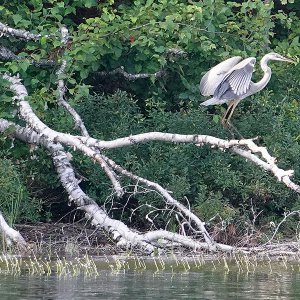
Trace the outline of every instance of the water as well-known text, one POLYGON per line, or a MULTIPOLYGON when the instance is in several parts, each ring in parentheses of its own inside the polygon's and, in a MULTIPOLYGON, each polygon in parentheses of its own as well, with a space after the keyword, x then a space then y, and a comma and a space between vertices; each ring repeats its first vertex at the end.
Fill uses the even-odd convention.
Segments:
POLYGON ((198 271, 177 272, 163 271, 153 272, 153 270, 136 271, 132 270, 113 270, 105 269, 99 270, 97 275, 81 273, 77 275, 66 274, 60 276, 53 272, 49 275, 37 275, 24 272, 15 275, 1 271, 0 276, 0 300, 18 299, 31 300, 37 299, 78 300, 101 299, 219 299, 300 299, 300 274, 298 265, 292 266, 274 263, 272 268, 258 268, 253 272, 248 272, 229 266, 229 271, 219 266, 212 268, 210 264, 198 271))

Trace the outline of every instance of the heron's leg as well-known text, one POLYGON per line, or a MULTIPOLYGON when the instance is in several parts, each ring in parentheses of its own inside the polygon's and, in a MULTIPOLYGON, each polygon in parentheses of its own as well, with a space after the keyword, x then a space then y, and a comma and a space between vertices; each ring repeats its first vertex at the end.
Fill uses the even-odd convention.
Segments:
POLYGON ((221 121, 223 127, 228 128, 232 135, 234 136, 234 131, 239 137, 239 138, 243 139, 243 137, 239 131, 237 129, 230 121, 230 120, 235 109, 240 100, 234 100, 230 102, 226 111, 221 121))
POLYGON ((230 123, 230 120, 234 111, 236 107, 240 101, 241 100, 233 100, 229 105, 227 110, 221 122, 222 122, 223 126, 230 123))
POLYGON ((227 115, 229 114, 231 109, 235 102, 233 101, 232 100, 229 104, 227 109, 223 117, 222 116, 221 124, 224 126, 222 127, 227 127, 228 121, 227 115))

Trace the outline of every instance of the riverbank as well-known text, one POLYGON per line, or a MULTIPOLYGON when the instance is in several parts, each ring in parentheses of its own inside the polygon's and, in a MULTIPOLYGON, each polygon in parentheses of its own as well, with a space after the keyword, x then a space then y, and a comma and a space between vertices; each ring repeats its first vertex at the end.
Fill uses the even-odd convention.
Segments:
POLYGON ((117 247, 113 241, 100 229, 90 228, 81 223, 39 223, 32 225, 28 224, 16 225, 14 226, 21 234, 28 243, 29 245, 29 250, 25 252, 20 250, 25 256, 28 254, 33 253, 38 256, 48 256, 57 255, 63 257, 68 256, 75 257, 86 255, 93 256, 114 255, 123 251, 117 247))
MULTIPOLYGON (((20 255, 26 257, 33 255, 39 257, 82 257, 86 255, 93 257, 114 256, 125 256, 136 255, 140 257, 144 255, 139 249, 130 250, 126 250, 117 246, 115 242, 103 231, 99 229, 89 227, 86 223, 80 222, 74 223, 39 223, 32 225, 29 224, 15 225, 14 228, 19 231, 28 243, 28 249, 26 250, 15 247, 11 248, 6 246, 2 243, 2 246, 0 250, 3 254, 7 253, 20 255)), ((284 259, 299 262, 300 260, 300 241, 291 239, 275 243, 255 246, 251 248, 238 248, 233 252, 225 252, 221 251, 215 252, 210 252, 206 250, 192 251, 183 247, 175 247, 170 250, 154 252, 151 256, 162 256, 167 257, 174 254, 180 257, 191 257, 200 255, 206 260, 217 260, 223 257, 236 260, 236 256, 246 256, 256 260, 271 260, 275 261, 284 259)))

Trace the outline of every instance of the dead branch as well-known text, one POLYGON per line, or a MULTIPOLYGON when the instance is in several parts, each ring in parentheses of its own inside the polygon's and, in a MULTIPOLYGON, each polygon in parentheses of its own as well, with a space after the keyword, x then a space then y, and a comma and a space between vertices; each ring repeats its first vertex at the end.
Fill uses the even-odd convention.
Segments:
POLYGON ((19 232, 9 226, 5 220, 1 212, 0 213, 0 232, 1 230, 3 234, 3 238, 4 238, 7 245, 12 245, 10 244, 15 243, 23 249, 26 249, 27 247, 27 243, 19 232))
MULTIPOLYGON (((130 81, 133 81, 139 79, 143 79, 152 77, 155 78, 160 78, 165 76, 166 72, 164 68, 160 68, 157 72, 153 73, 141 73, 135 74, 129 73, 125 71, 123 66, 122 66, 110 71, 100 71, 93 73, 97 76, 104 77, 116 75, 120 75, 124 77, 126 79, 130 81)), ((179 48, 170 48, 166 50, 165 55, 168 60, 172 62, 174 62, 175 58, 186 55, 186 52, 179 48)))
POLYGON ((171 196, 169 192, 158 184, 133 174, 125 169, 118 165, 107 157, 104 157, 105 161, 115 170, 122 175, 124 175, 135 181, 138 184, 143 184, 154 189, 159 192, 166 201, 167 205, 176 207, 178 211, 182 213, 190 220, 195 223, 203 235, 205 240, 208 245, 213 246, 214 242, 208 233, 205 227, 205 223, 200 220, 197 216, 171 196))
POLYGON ((175 143, 189 143, 194 144, 197 146, 209 145, 213 148, 216 147, 223 151, 223 150, 228 149, 254 163, 263 169, 272 173, 276 177, 279 182, 283 182, 287 187, 299 193, 300 191, 300 186, 289 179, 294 175, 294 170, 284 170, 279 168, 276 164, 276 159, 269 154, 268 150, 264 147, 257 146, 252 139, 231 140, 227 140, 205 135, 186 135, 170 133, 154 132, 149 132, 147 133, 139 134, 117 139, 110 141, 102 141, 89 137, 77 137, 86 145, 95 147, 102 150, 105 149, 110 149, 134 145, 154 141, 159 141, 175 143))
POLYGON ((165 76, 165 71, 162 69, 154 73, 146 73, 132 74, 125 71, 123 66, 120 67, 114 70, 106 72, 105 71, 95 72, 96 77, 97 76, 104 77, 115 75, 121 75, 126 79, 130 81, 134 81, 134 80, 147 78, 151 77, 160 78, 164 76, 165 76))
POLYGON ((41 135, 47 137, 51 141, 56 141, 71 146, 75 149, 77 149, 93 159, 96 163, 97 161, 101 167, 107 175, 111 181, 116 191, 117 195, 121 196, 123 194, 123 190, 118 180, 107 164, 103 159, 101 155, 96 151, 80 142, 78 138, 74 137, 71 135, 58 132, 51 129, 38 118, 34 113, 29 103, 25 99, 28 94, 26 89, 18 77, 12 77, 6 74, 2 77, 7 80, 11 83, 10 88, 16 95, 13 100, 17 100, 21 117, 36 131, 41 135))
MULTIPOLYGON (((58 104, 64 108, 72 117, 74 121, 76 128, 79 128, 83 136, 89 136, 88 132, 84 124, 84 123, 79 115, 75 110, 65 99, 65 93, 66 89, 65 87, 64 80, 63 79, 58 79, 58 89, 59 95, 58 100, 58 104)), ((68 31, 66 27, 62 27, 61 30, 61 41, 62 45, 66 45, 69 39, 69 35, 68 31)), ((56 74, 59 78, 60 76, 61 75, 65 73, 65 68, 66 70, 67 63, 66 59, 63 59, 60 67, 57 71, 56 74)))
MULTIPOLYGON (((224 251, 230 251, 234 249, 230 246, 214 243, 207 233, 203 222, 201 225, 207 234, 207 238, 205 243, 194 241, 190 238, 186 237, 166 231, 158 231, 152 235, 149 233, 146 235, 140 234, 131 230, 123 223, 117 220, 112 219, 97 205, 95 201, 84 193, 79 186, 67 154, 59 143, 53 143, 46 138, 40 135, 29 128, 25 128, 0 118, 0 131, 3 132, 9 128, 14 129, 10 132, 15 137, 27 143, 41 145, 46 148, 52 155, 53 161, 61 181, 69 196, 70 200, 75 202, 80 209, 86 212, 86 217, 91 220, 92 225, 103 227, 106 231, 112 234, 113 238, 118 241, 117 245, 124 247, 138 247, 147 253, 153 252, 154 248, 150 241, 155 241, 156 244, 158 239, 172 240, 178 242, 180 241, 182 246, 191 247, 195 249, 207 249, 211 251, 223 250, 224 251)), ((200 220, 174 199, 172 204, 183 211, 193 220, 200 220)))
POLYGON ((45 66, 55 66, 56 64, 56 62, 52 60, 42 59, 38 61, 32 60, 18 56, 9 49, 3 46, 0 46, 0 58, 3 60, 13 60, 21 62, 28 62, 28 63, 38 67, 45 66))
POLYGON ((266 243, 261 246, 263 246, 271 244, 271 243, 275 237, 280 227, 287 219, 288 218, 292 216, 296 215, 300 216, 300 211, 298 210, 299 211, 285 212, 283 218, 280 222, 279 222, 274 231, 272 235, 266 243))
POLYGON ((42 36, 41 34, 37 34, 29 32, 25 30, 15 29, 8 26, 0 22, 0 34, 6 36, 12 36, 29 41, 29 40, 33 40, 35 41, 41 38, 42 36))

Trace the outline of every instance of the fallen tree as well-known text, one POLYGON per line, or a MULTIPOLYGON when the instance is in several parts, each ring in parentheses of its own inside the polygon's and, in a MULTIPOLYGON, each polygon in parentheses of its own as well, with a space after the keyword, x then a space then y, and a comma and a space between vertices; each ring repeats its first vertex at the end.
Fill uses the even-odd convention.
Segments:
MULTIPOLYGON (((79 136, 57 131, 51 128, 38 117, 27 100, 28 93, 27 89, 18 76, 2 72, 1 77, 9 83, 9 89, 15 94, 11 99, 18 111, 16 116, 26 125, 20 125, 4 119, 0 119, 0 132, 4 133, 8 131, 10 137, 41 148, 49 152, 60 181, 69 196, 69 201, 75 203, 78 209, 84 212, 87 219, 95 226, 104 229, 116 242, 118 246, 131 249, 138 248, 144 253, 153 253, 156 248, 171 249, 175 246, 181 246, 194 250, 205 249, 209 251, 250 251, 246 248, 240 248, 216 242, 207 229, 206 220, 201 220, 191 209, 172 196, 172 191, 169 191, 158 183, 154 182, 135 174, 118 164, 108 156, 103 154, 104 150, 126 147, 132 147, 154 141, 175 144, 183 143, 201 147, 207 145, 221 151, 229 151, 251 162, 266 171, 272 176, 297 193, 300 193, 300 186, 291 180, 294 170, 284 170, 278 167, 276 160, 265 147, 258 146, 255 139, 226 140, 211 136, 193 134, 189 135, 161 132, 149 132, 122 137, 112 140, 103 140, 97 139, 90 135, 81 117, 66 99, 65 70, 68 63, 64 56, 64 50, 69 40, 69 35, 66 27, 61 27, 61 47, 60 58, 56 63, 51 60, 39 62, 29 62, 38 66, 57 65, 57 103, 65 109, 72 117, 75 126, 80 132, 79 136), (66 147, 70 147, 86 156, 101 168, 110 181, 116 198, 123 196, 122 178, 128 178, 135 186, 146 188, 160 195, 161 199, 164 203, 166 210, 170 210, 171 214, 175 216, 182 228, 188 225, 190 235, 186 234, 184 229, 180 232, 172 232, 161 228, 144 233, 134 230, 119 220, 113 219, 104 208, 97 204, 97 200, 87 195, 80 187, 80 180, 76 175, 66 147)), ((12 28, 0 23, 0 34, 9 35, 25 41, 38 41, 42 35, 12 28)), ((24 248, 27 244, 20 234, 8 225, 0 213, 0 226, 5 238, 8 243, 14 242, 24 248)), ((121 68, 111 72, 111 74, 120 74, 129 80, 133 80, 155 76, 159 77, 164 76, 164 69, 152 74, 130 74, 121 68)), ((19 60, 18 56, 3 47, 0 54, 3 60, 19 60)), ((183 54, 180 50, 171 49, 168 53, 183 54)), ((264 247, 270 247, 271 239, 264 247)), ((147 214, 144 218, 152 221, 147 214)), ((104 76, 109 73, 101 73, 100 76, 104 76)), ((249 250, 263 249, 255 247, 249 250)), ((46 38, 56 38, 50 36, 46 38)))

